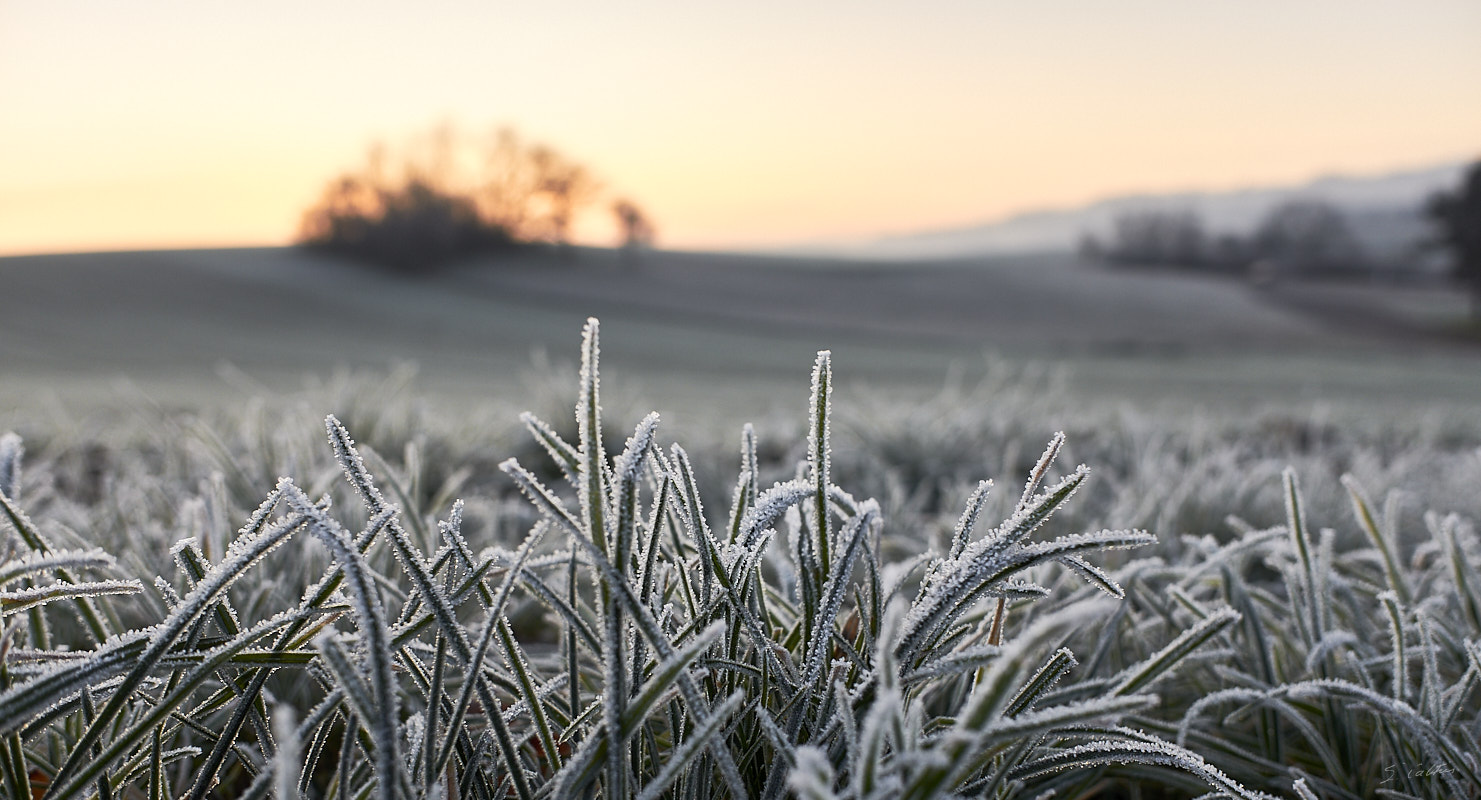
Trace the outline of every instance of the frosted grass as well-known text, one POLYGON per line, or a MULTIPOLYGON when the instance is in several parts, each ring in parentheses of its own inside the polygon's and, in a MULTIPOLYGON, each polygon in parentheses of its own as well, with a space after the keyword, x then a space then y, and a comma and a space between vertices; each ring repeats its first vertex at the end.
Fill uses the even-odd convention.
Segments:
POLYGON ((1153 790, 1233 798, 1458 797, 1481 793, 1476 732, 1481 725, 1481 545, 1458 486, 1481 476, 1480 456, 1448 444, 1461 430, 1392 443, 1333 440, 1309 454, 1282 453, 1273 441, 1203 430, 1202 451, 1122 420, 1040 433, 1041 451, 1011 427, 1034 401, 1032 381, 1001 387, 992 418, 946 397, 932 415, 862 423, 839 412, 832 354, 820 352, 787 448, 762 437, 775 421, 744 427, 739 442, 688 449, 668 440, 657 414, 638 415, 627 440, 611 439, 601 397, 599 324, 584 328, 575 413, 556 425, 527 413, 508 425, 529 437, 512 460, 486 453, 488 438, 388 407, 322 420, 329 446, 300 447, 286 423, 245 415, 220 433, 163 417, 169 435, 146 446, 115 446, 116 474, 95 503, 70 495, 68 454, 43 441, 26 464, 20 436, 0 436, 0 788, 6 798, 218 796, 331 798, 900 798, 1081 796, 1153 790), (1415 494, 1374 503, 1365 487, 1408 476, 1415 494), (1416 497, 1457 501, 1420 515, 1416 497))

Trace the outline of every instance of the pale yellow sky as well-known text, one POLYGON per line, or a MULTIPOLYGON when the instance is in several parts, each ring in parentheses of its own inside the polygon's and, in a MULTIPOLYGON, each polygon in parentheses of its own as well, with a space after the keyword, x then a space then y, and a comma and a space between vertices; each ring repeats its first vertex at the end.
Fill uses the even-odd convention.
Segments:
MULTIPOLYGON (((517 4, 501 2, 137 2, 0 0, 0 253, 138 247, 273 244, 290 240, 301 212, 335 173, 359 164, 372 139, 396 141, 446 119, 475 130, 507 123, 591 166, 607 185, 638 200, 656 220, 665 246, 744 248, 953 226, 1132 191, 1212 189, 1303 180, 1326 172, 1373 173, 1481 155, 1481 4, 1474 0, 1229 0, 862 3, 854 2, 707 4, 672 2, 517 4)), ((594 209, 588 238, 606 235, 594 209)))

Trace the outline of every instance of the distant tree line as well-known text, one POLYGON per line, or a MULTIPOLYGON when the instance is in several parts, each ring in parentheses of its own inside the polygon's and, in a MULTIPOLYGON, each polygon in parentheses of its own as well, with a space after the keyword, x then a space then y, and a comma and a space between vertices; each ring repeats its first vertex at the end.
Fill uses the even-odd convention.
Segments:
MULTIPOLYGON (((1177 267, 1246 273, 1260 279, 1285 274, 1316 275, 1350 275, 1364 273, 1375 267, 1341 211, 1331 204, 1314 200, 1292 200, 1271 210, 1249 235, 1209 232, 1195 213, 1178 210, 1144 210, 1127 212, 1116 217, 1108 236, 1087 235, 1080 244, 1083 256, 1113 264, 1177 267)), ((1472 318, 1481 323, 1481 160, 1470 165, 1456 187, 1433 194, 1421 209, 1433 235, 1418 248, 1444 251, 1449 257, 1451 276, 1472 295, 1472 318)))
POLYGON ((1086 236, 1081 245, 1082 252, 1090 258, 1116 264, 1166 266, 1240 272, 1252 269, 1309 274, 1353 272, 1370 266, 1368 257, 1342 213, 1332 204, 1314 200, 1291 200, 1272 209, 1248 235, 1209 232, 1196 214, 1181 210, 1145 210, 1124 212, 1115 218, 1108 237, 1086 236))
MULTIPOLYGON (((527 142, 511 129, 502 127, 480 141, 463 138, 450 126, 440 126, 392 155, 384 145, 373 146, 363 167, 334 178, 302 219, 298 240, 301 245, 407 271, 426 270, 456 259, 533 244, 569 245, 575 218, 603 196, 602 186, 585 167, 546 145, 527 142)), ((633 201, 618 198, 610 205, 625 248, 649 246, 654 240, 654 225, 633 201)))

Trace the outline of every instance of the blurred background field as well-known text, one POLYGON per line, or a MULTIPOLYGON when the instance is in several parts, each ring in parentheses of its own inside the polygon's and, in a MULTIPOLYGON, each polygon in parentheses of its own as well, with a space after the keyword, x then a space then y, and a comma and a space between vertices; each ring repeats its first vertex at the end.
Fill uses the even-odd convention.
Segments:
MULTIPOLYGON (((1070 433, 1066 461, 1089 463, 1097 474, 1067 525, 1147 526, 1175 545, 1181 533, 1228 535, 1228 514, 1271 525, 1281 518, 1278 471, 1290 463, 1301 468, 1313 508, 1337 521, 1349 514, 1337 477, 1351 471, 1376 493, 1404 490, 1412 523, 1427 507, 1481 515, 1473 485, 1481 469, 1481 353, 1465 331, 1465 297, 1444 289, 1304 281, 1261 286, 1236 278, 1151 270, 1117 273, 1067 254, 905 262, 581 248, 531 251, 415 277, 291 249, 210 250, 17 257, 0 260, 9 291, 0 296, 1 426, 21 432, 42 475, 57 469, 48 497, 82 502, 77 530, 108 530, 138 546, 138 527, 165 527, 213 472, 233 477, 239 515, 281 474, 329 474, 319 421, 329 412, 399 468, 421 470, 426 514, 441 515, 455 496, 470 498, 472 527, 503 539, 519 529, 498 519, 511 488, 493 466, 529 447, 516 415, 526 409, 569 429, 577 332, 588 313, 604 319, 604 393, 610 419, 629 425, 650 409, 663 413, 665 434, 692 447, 706 492, 723 500, 741 424, 755 423, 772 480, 786 479, 803 432, 807 371, 815 350, 831 348, 839 384, 839 471, 853 491, 880 498, 907 541, 929 541, 943 531, 978 478, 1017 481, 1053 431, 1070 433), (114 484, 155 485, 172 486, 116 492, 114 484), (142 506, 121 513, 118 496, 142 506)), ((153 547, 162 551, 179 532, 161 529, 153 547)))
POLYGON ((793 381, 817 349, 833 349, 847 381, 868 381, 881 389, 930 394, 949 379, 971 382, 991 363, 1002 362, 1063 373, 1066 397, 1088 403, 1309 404, 1472 403, 1481 395, 1481 350, 1466 325, 1466 297, 1445 287, 1306 280, 1260 286, 1241 279, 1170 271, 1114 272, 1064 253, 912 262, 610 250, 532 251, 414 277, 291 249, 248 249, 33 256, 0 259, 7 291, 0 295, 0 360, 10 378, 0 390, 11 413, 49 386, 63 403, 83 408, 106 400, 123 380, 168 405, 172 396, 232 401, 245 385, 278 392, 341 368, 382 371, 401 361, 415 362, 427 393, 473 400, 517 396, 520 373, 568 353, 570 335, 589 314, 608 320, 610 361, 635 386, 659 386, 658 398, 686 384, 711 403, 765 406, 778 381, 793 381))

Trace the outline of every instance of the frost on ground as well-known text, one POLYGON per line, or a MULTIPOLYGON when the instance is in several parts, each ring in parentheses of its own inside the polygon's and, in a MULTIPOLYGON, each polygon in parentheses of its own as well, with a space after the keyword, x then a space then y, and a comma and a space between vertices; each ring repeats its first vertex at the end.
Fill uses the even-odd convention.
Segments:
POLYGON ((8 797, 675 797, 848 798, 1168 796, 1457 797, 1480 794, 1481 580, 1476 529, 1481 433, 1465 419, 1411 424, 1267 415, 1248 420, 1148 419, 1092 407, 1062 433, 1042 431, 1046 384, 1012 379, 915 407, 841 408, 828 352, 814 362, 811 396, 794 421, 763 419, 741 431, 739 454, 706 439, 692 451, 669 441, 657 415, 640 416, 625 441, 600 401, 598 324, 585 328, 574 415, 490 429, 483 420, 428 416, 415 404, 353 391, 325 403, 341 414, 320 422, 265 404, 207 422, 161 411, 127 434, 44 429, 0 437, 0 790, 8 797))

